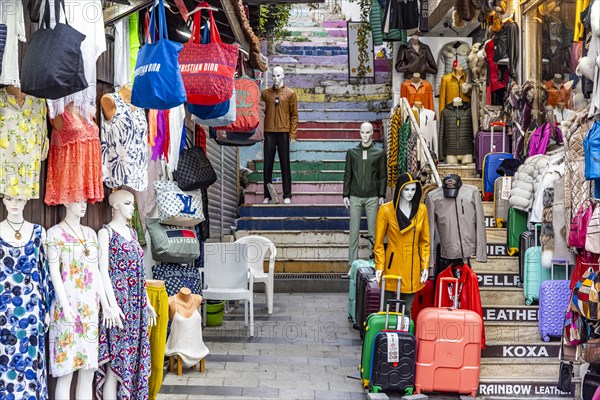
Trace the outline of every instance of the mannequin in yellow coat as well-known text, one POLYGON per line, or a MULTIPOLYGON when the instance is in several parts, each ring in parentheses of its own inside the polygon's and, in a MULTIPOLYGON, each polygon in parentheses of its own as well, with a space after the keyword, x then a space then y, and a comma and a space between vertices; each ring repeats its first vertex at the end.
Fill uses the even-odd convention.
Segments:
MULTIPOLYGON (((409 315, 415 295, 423 286, 428 277, 430 250, 429 224, 426 205, 420 203, 422 193, 421 184, 408 173, 403 173, 398 178, 393 201, 383 204, 379 209, 376 224, 375 246, 374 247, 376 274, 379 283, 382 275, 398 275, 402 278, 401 287, 402 298, 405 302, 407 315, 409 315), (384 248, 384 238, 387 234, 388 241, 387 252, 384 248)), ((386 280, 385 295, 386 299, 394 298, 397 285, 396 280, 386 280)))

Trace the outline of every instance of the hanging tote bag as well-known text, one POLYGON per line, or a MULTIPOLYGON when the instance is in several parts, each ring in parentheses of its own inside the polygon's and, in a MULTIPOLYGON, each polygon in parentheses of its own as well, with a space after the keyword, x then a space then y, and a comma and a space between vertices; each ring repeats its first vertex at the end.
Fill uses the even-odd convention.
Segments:
POLYGON ((180 189, 174 181, 161 180, 154 182, 154 188, 156 193, 159 218, 161 223, 187 227, 195 226, 204 220, 202 205, 202 196, 200 191, 185 192, 180 189))
POLYGON ((88 85, 84 72, 84 67, 81 49, 81 44, 86 36, 69 25, 65 14, 65 23, 60 22, 60 8, 64 9, 64 0, 56 0, 54 4, 56 20, 55 28, 50 28, 50 8, 49 1, 45 2, 44 14, 40 28, 32 34, 25 52, 21 73, 21 91, 35 97, 50 99, 58 99, 86 89, 88 85))
POLYGON ((595 254, 600 254, 600 206, 596 206, 592 216, 587 227, 585 246, 585 250, 595 254))
POLYGON ((184 264, 193 262, 201 255, 200 248, 200 244, 194 229, 178 226, 161 224, 158 218, 150 218, 145 220, 146 225, 151 241, 151 246, 152 258, 156 261, 170 263, 184 264))
POLYGON ((173 174, 179 188, 186 191, 207 188, 216 182, 217 176, 215 171, 210 161, 201 147, 195 146, 184 149, 181 153, 177 165, 177 169, 173 174))
MULTIPOLYGON (((213 105, 225 102, 231 98, 234 85, 234 78, 238 54, 238 45, 222 43, 212 11, 208 9, 210 28, 210 43, 200 44, 200 11, 195 14, 191 38, 189 42, 184 45, 179 58, 179 62, 188 102, 192 104, 213 105)), ((204 1, 199 6, 208 5, 204 1)))
POLYGON ((241 73, 241 77, 235 80, 236 106, 236 118, 232 123, 222 128, 227 131, 238 132, 248 132, 257 128, 260 122, 259 113, 260 89, 255 80, 246 75, 243 58, 240 56, 241 73))
POLYGON ((134 83, 132 91, 131 102, 135 107, 159 110, 167 110, 183 104, 186 100, 185 92, 178 63, 178 56, 182 48, 182 44, 168 40, 166 20, 164 6, 164 0, 159 0, 158 5, 153 8, 150 16, 149 37, 154 35, 154 20, 158 19, 159 40, 145 44, 139 51, 134 74, 134 83))

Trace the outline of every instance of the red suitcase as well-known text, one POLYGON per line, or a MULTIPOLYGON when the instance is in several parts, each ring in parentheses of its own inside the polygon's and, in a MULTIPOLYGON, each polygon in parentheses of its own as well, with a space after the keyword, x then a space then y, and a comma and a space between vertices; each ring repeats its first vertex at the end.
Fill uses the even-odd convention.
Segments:
MULTIPOLYGON (((419 313, 416 324, 417 348, 416 376, 415 383, 416 393, 427 392, 440 392, 466 394, 476 397, 479 384, 482 332, 483 321, 479 315, 472 311, 453 308, 428 308, 419 313)), ((458 299, 458 280, 454 278, 441 278, 440 283, 440 305, 442 290, 447 290, 447 283, 453 283, 455 294, 454 299, 458 299)))

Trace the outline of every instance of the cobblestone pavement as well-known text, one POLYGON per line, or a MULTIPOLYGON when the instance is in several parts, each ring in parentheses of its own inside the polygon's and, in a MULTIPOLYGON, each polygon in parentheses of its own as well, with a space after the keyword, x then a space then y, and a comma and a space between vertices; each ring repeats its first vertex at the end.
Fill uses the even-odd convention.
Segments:
MULTIPOLYGON (((347 295, 343 293, 287 294, 275 293, 273 315, 267 316, 263 294, 256 294, 255 315, 255 339, 247 338, 244 322, 244 310, 243 305, 230 309, 221 327, 207 327, 204 331, 204 340, 211 352, 206 359, 206 372, 188 369, 181 376, 166 372, 158 400, 241 399, 245 400, 266 399, 314 399, 318 400, 337 399, 366 399, 366 394, 358 378, 358 366, 360 362, 361 342, 358 334, 347 319, 347 295)), ((389 396, 398 400, 401 396, 389 396)))

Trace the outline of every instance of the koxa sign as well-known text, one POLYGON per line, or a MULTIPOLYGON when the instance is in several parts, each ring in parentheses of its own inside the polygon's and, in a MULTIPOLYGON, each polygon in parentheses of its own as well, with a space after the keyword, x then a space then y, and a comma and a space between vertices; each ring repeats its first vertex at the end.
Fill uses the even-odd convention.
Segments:
POLYGON ((485 349, 482 350, 481 357, 490 358, 556 358, 559 354, 560 345, 556 344, 547 344, 543 345, 487 345, 485 349))
POLYGON ((512 383, 508 383, 480 384, 478 395, 481 396, 518 397, 522 398, 561 397, 574 397, 575 389, 575 385, 572 384, 569 392, 563 392, 556 387, 556 383, 544 382, 533 382, 524 384, 512 383))
POLYGON ((478 282, 480 287, 491 287, 495 286, 508 287, 517 287, 520 280, 518 274, 490 274, 482 273, 478 275, 478 282))
POLYGON ((537 307, 525 308, 512 308, 508 307, 496 308, 491 308, 483 307, 483 317, 485 321, 515 321, 538 322, 538 311, 537 307))

